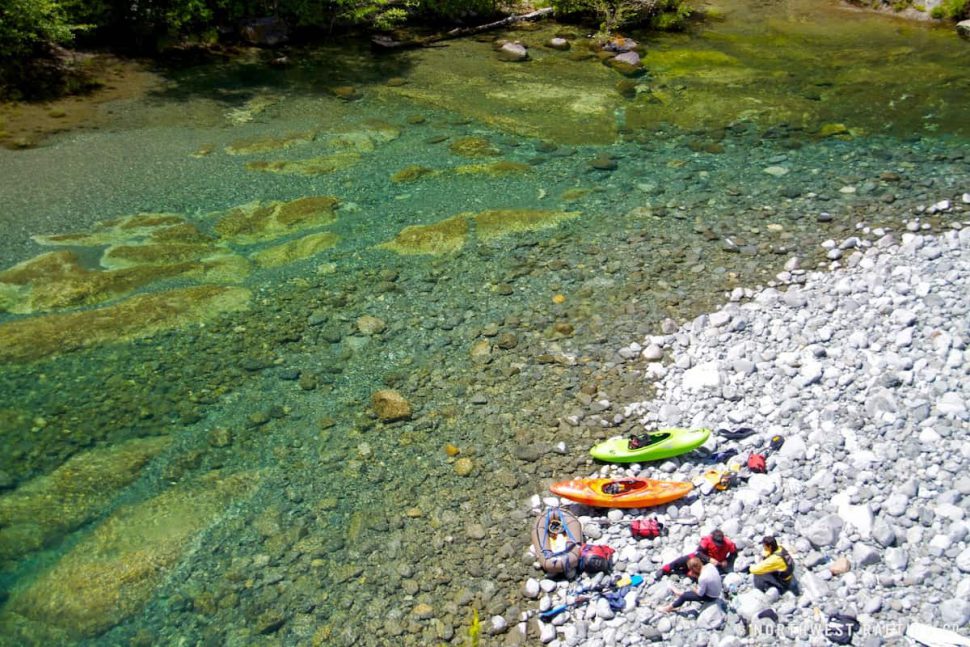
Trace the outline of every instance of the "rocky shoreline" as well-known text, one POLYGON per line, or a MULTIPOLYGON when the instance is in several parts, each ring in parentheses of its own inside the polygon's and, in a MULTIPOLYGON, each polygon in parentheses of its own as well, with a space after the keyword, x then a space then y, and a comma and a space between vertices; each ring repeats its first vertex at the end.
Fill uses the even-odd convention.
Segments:
MULTIPOLYGON (((643 381, 651 383, 657 398, 613 408, 621 419, 637 419, 645 426, 753 427, 758 434, 737 442, 711 437, 705 450, 738 449, 737 463, 777 433, 786 437, 784 446, 768 459, 768 470, 720 493, 707 484, 676 504, 646 511, 597 510, 562 501, 583 520, 586 541, 616 548, 615 574, 645 574, 646 582, 626 595, 626 608, 616 613, 601 595, 544 623, 533 619, 513 626, 512 631, 538 636, 542 644, 575 646, 628 645, 661 640, 670 645, 825 644, 825 621, 835 611, 857 616, 862 628, 853 645, 896 644, 914 621, 964 632, 970 620, 969 446, 965 443, 970 417, 970 321, 970 230, 966 216, 970 194, 927 207, 922 213, 945 213, 950 229, 935 236, 916 218, 892 230, 858 225, 858 237, 823 243, 832 272, 805 272, 793 257, 773 285, 759 290, 735 289, 724 307, 681 326, 665 321, 664 332, 618 350, 629 364, 641 365, 643 381), (724 586, 735 594, 726 602, 664 615, 656 610, 670 599, 668 580, 653 580, 658 566, 694 548, 700 537, 720 526, 740 547, 737 571, 759 558, 759 537, 773 533, 795 556, 800 593, 765 594, 750 586, 749 575, 726 574, 724 586), (659 539, 632 539, 628 521, 656 514, 670 532, 659 539), (756 617, 768 607, 777 614, 777 622, 756 617)), ((599 467, 598 475, 694 480, 710 467, 693 454, 658 464, 599 467)), ((522 585, 522 596, 541 611, 570 601, 581 584, 543 579, 538 575, 522 585)), ((559 500, 538 495, 531 501, 534 513, 559 500)), ((492 631, 507 631, 505 619, 494 618, 492 631)))

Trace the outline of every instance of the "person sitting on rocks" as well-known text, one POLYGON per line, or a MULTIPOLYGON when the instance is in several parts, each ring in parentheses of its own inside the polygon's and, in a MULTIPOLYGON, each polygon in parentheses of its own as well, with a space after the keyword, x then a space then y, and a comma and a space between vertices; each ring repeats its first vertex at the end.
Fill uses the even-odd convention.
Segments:
POLYGON ((697 580, 697 585, 694 590, 680 592, 675 589, 671 588, 672 592, 678 595, 675 601, 661 608, 661 612, 669 612, 678 608, 686 602, 707 602, 716 600, 722 595, 722 585, 720 573, 715 565, 711 562, 705 564, 697 557, 692 557, 687 560, 688 575, 697 580))
POLYGON ((661 577, 676 573, 689 575, 688 560, 694 557, 698 558, 704 563, 710 563, 723 572, 731 568, 737 554, 737 546, 719 529, 715 529, 710 535, 702 537, 696 551, 682 556, 663 566, 657 574, 661 577))
POLYGON ((772 536, 765 536, 762 540, 764 559, 748 568, 749 572, 753 575, 753 584, 759 591, 766 592, 771 586, 783 593, 791 588, 794 578, 794 561, 786 549, 778 545, 776 539, 772 536))

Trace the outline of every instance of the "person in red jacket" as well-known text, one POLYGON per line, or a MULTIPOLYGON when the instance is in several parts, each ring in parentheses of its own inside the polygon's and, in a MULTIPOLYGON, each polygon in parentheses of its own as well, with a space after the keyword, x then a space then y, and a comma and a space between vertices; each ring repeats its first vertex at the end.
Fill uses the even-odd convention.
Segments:
POLYGON ((682 556, 663 566, 657 574, 661 577, 675 573, 689 576, 688 561, 694 557, 699 558, 704 563, 711 563, 723 572, 731 568, 737 553, 737 546, 719 529, 715 529, 710 535, 702 537, 696 551, 682 556))

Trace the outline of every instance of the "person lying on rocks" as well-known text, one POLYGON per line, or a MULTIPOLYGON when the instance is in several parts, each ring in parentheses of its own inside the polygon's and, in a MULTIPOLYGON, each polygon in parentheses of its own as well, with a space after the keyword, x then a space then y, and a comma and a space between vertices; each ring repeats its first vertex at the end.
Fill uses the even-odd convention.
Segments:
POLYGON ((679 596, 673 602, 660 608, 660 611, 665 613, 670 612, 680 607, 686 602, 710 602, 718 599, 722 593, 722 585, 720 573, 712 561, 706 564, 696 557, 692 557, 687 560, 688 575, 697 580, 697 585, 694 589, 681 592, 671 587, 671 591, 679 596))
POLYGON ((753 586, 765 593, 769 588, 774 587, 782 593, 790 589, 794 580, 794 561, 786 549, 778 545, 776 539, 772 536, 766 536, 762 539, 763 555, 763 560, 749 567, 749 571, 753 576, 753 586))
POLYGON ((657 575, 661 577, 675 573, 689 575, 688 563, 689 559, 696 557, 704 563, 710 563, 723 572, 733 567, 733 563, 737 554, 737 546, 719 529, 715 529, 710 535, 702 537, 696 551, 679 557, 661 568, 657 575))

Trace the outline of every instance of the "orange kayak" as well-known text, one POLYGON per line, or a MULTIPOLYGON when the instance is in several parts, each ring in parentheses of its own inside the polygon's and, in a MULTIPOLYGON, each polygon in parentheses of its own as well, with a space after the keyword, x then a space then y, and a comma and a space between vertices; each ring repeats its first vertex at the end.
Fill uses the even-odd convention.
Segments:
POLYGON ((629 508, 642 508, 660 505, 676 500, 686 495, 694 488, 690 482, 665 481, 633 478, 612 479, 604 478, 579 478, 555 483, 549 488, 552 492, 564 498, 596 507, 629 508))

